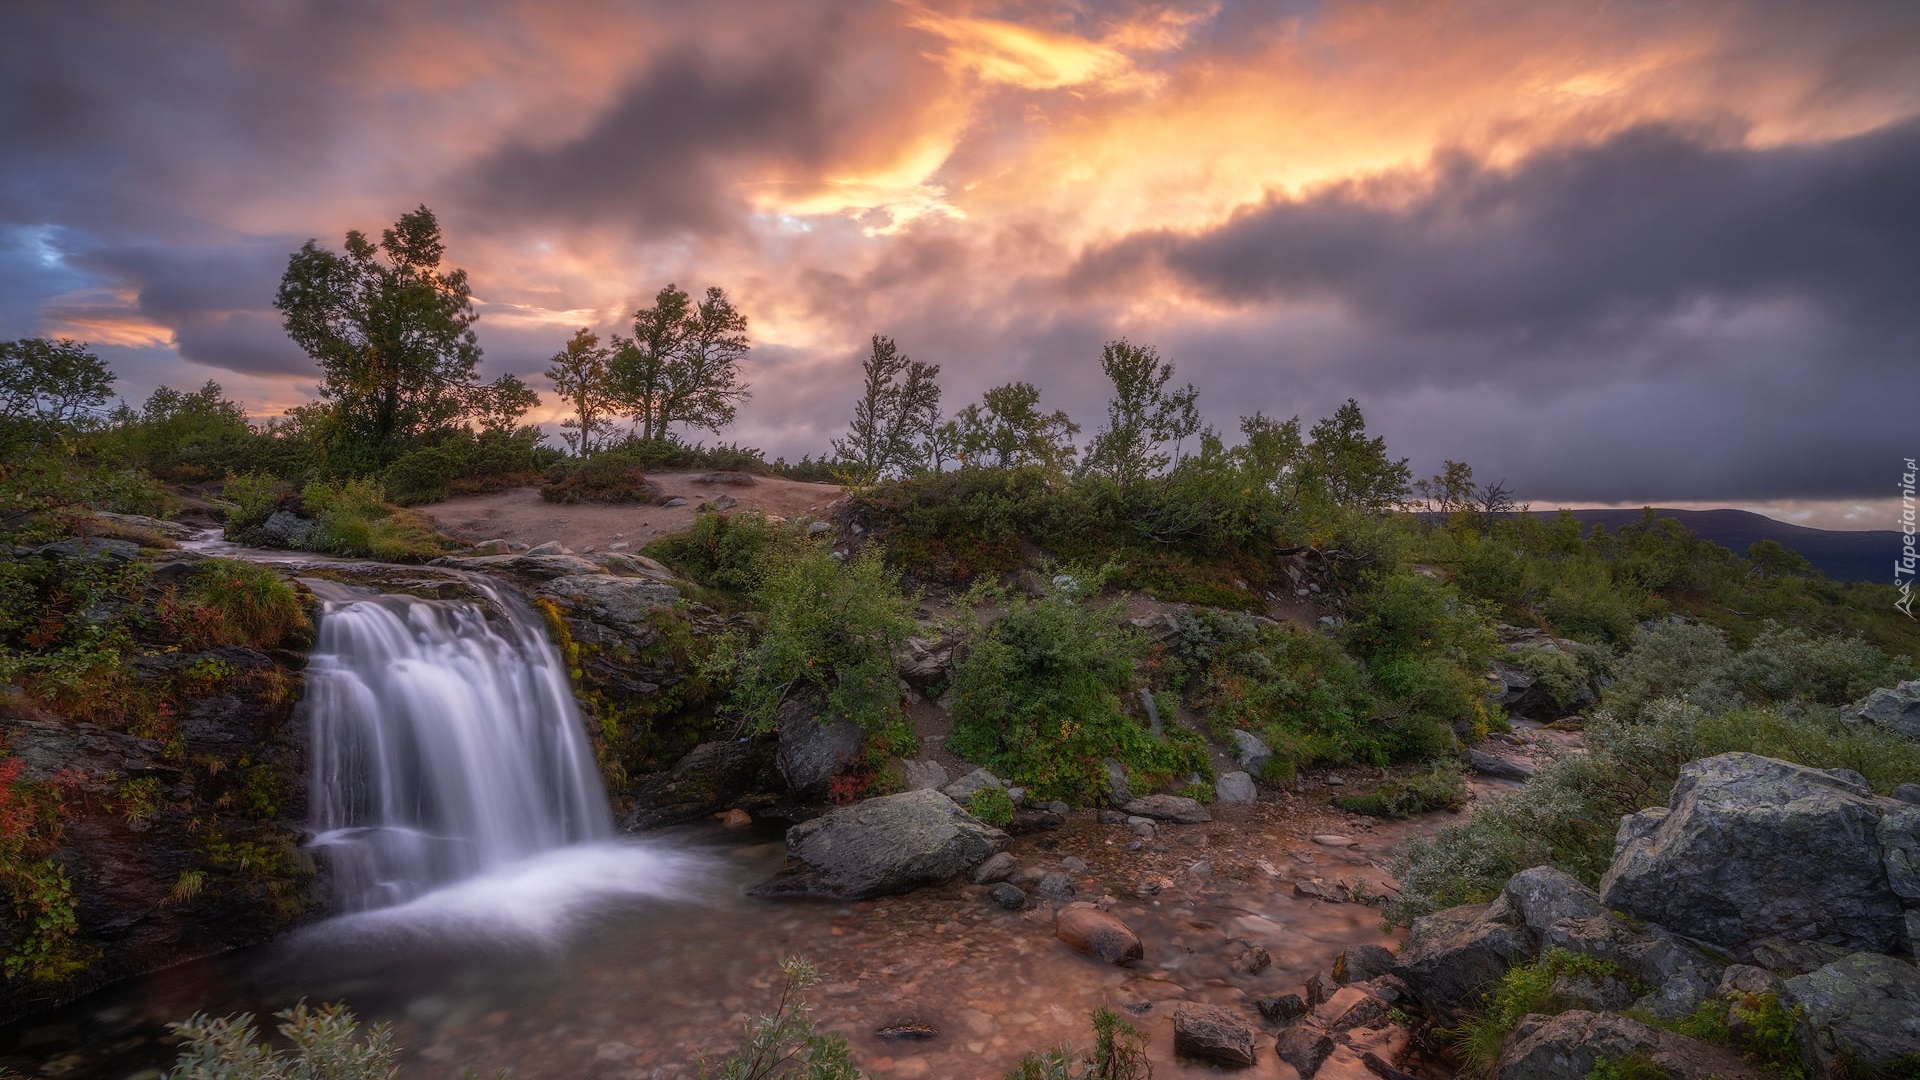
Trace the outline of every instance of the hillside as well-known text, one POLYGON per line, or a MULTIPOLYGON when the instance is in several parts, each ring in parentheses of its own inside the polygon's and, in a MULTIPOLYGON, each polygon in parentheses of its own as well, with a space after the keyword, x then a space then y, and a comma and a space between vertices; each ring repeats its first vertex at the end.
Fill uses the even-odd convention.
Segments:
MULTIPOLYGON (((1884 582, 1891 580, 1891 561, 1900 549, 1901 535, 1893 530, 1848 531, 1817 529, 1785 523, 1754 513, 1737 509, 1689 510, 1654 508, 1657 516, 1674 518, 1700 538, 1742 554, 1755 542, 1770 538, 1805 557, 1818 570, 1832 580, 1884 582)), ((1643 512, 1637 509, 1574 509, 1570 512, 1587 526, 1602 525, 1615 533, 1623 526, 1640 520, 1643 512)), ((1553 518, 1558 511, 1532 511, 1534 517, 1553 518)))

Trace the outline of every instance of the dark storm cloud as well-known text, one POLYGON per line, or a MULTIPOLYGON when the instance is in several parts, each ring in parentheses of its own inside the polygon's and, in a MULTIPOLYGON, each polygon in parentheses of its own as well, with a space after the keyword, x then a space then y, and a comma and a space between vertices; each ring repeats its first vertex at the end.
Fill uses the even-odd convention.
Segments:
POLYGON ((315 363, 287 338, 272 301, 289 254, 299 244, 281 237, 222 249, 148 246, 98 250, 69 257, 68 262, 134 294, 138 315, 172 331, 175 347, 183 358, 237 373, 261 375, 311 375, 315 363))
POLYGON ((1633 129, 1595 145, 1540 151, 1512 169, 1489 168, 1456 153, 1437 160, 1424 190, 1403 199, 1410 178, 1343 183, 1298 200, 1277 199, 1239 212, 1218 228, 1193 236, 1162 232, 1140 234, 1086 256, 1076 274, 1084 286, 1107 282, 1154 262, 1205 295, 1237 304, 1329 299, 1410 333, 1427 334, 1566 336, 1603 333, 1609 325, 1655 319, 1698 301, 1806 299, 1855 321, 1862 330, 1913 324, 1920 314, 1913 301, 1920 268, 1920 123, 1911 122, 1832 143, 1754 150, 1717 142, 1664 126, 1633 129))

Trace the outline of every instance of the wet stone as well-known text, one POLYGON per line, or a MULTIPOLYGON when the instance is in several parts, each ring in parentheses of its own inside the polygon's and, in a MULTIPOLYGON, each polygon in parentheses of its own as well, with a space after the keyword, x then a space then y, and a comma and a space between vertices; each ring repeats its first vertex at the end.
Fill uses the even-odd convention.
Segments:
POLYGON ((1009 911, 1020 911, 1028 905, 1026 895, 1017 887, 1004 881, 994 884, 988 891, 988 897, 998 906, 1009 911))
POLYGON ((1173 1015, 1174 1049, 1177 1054, 1229 1067, 1244 1068, 1254 1064, 1255 1031, 1250 1025, 1228 1010, 1217 1006, 1185 1003, 1175 1007, 1173 1015))
POLYGON ((1303 1015, 1309 1010, 1306 1003, 1298 994, 1287 994, 1258 998, 1254 1002, 1262 1017, 1273 1023, 1286 1023, 1303 1015))

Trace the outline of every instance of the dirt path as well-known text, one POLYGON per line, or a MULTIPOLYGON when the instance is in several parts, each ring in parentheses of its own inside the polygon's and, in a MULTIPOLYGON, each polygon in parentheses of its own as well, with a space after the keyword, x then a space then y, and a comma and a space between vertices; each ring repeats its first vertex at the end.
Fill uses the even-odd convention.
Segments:
POLYGON ((790 519, 809 517, 824 518, 844 493, 838 485, 801 482, 777 478, 704 472, 648 473, 648 479, 659 485, 667 499, 685 499, 683 506, 584 503, 562 504, 544 502, 535 486, 482 495, 456 497, 421 509, 441 531, 458 540, 474 543, 495 539, 535 545, 554 540, 575 551, 605 550, 612 543, 625 542, 636 549, 656 537, 688 530, 700 506, 728 497, 737 501, 737 509, 754 509, 790 519))

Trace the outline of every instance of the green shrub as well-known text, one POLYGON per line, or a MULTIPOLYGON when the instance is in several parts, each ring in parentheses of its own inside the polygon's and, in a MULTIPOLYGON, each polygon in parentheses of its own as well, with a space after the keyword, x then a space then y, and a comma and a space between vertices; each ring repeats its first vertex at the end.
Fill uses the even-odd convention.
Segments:
POLYGON ((373 558, 391 562, 425 562, 444 553, 447 545, 429 521, 418 513, 393 506, 386 501, 384 490, 376 480, 361 478, 334 482, 312 481, 301 490, 301 502, 307 514, 315 520, 314 528, 301 545, 304 549, 332 555, 373 558))
POLYGON ((1629 581, 1618 580, 1605 563, 1594 559, 1574 559, 1557 562, 1540 612, 1564 636, 1601 644, 1616 645, 1625 643, 1633 634, 1640 618, 1651 608, 1651 598, 1646 589, 1629 581))
POLYGON ((698 513, 688 531, 659 539, 646 546, 646 553, 708 587, 736 594, 750 594, 759 587, 770 568, 791 558, 811 545, 800 525, 777 525, 756 510, 725 514, 709 510, 698 513))
POLYGON ((1443 765, 1430 771, 1392 781, 1370 792, 1335 799, 1335 805, 1345 811, 1383 818, 1402 818, 1438 810, 1457 810, 1465 805, 1469 795, 1464 774, 1457 768, 1443 765))
POLYGON ((359 1022, 342 1003, 327 1004, 310 1011, 303 1002, 274 1015, 283 1021, 277 1028, 292 1046, 280 1051, 260 1043, 251 1014, 215 1019, 199 1014, 168 1027, 185 1042, 169 1080, 306 1080, 323 1077, 329 1080, 394 1080, 400 1073, 390 1027, 381 1023, 361 1034, 359 1022))
POLYGON ((1751 700, 1781 703, 1799 701, 1836 706, 1857 700, 1875 688, 1894 685, 1915 675, 1913 662, 1904 657, 1892 658, 1859 637, 1835 634, 1819 635, 1800 628, 1768 623, 1743 653, 1733 657, 1727 668, 1727 678, 1751 700))
POLYGON ((568 460, 554 467, 548 483, 541 488, 541 497, 549 502, 560 503, 594 502, 651 504, 660 497, 660 488, 646 479, 644 467, 636 457, 618 452, 604 452, 585 458, 568 460))
POLYGON ((221 490, 221 500, 226 508, 228 532, 235 534, 258 527, 292 494, 292 487, 277 477, 261 472, 228 473, 221 490))
POLYGON ((1636 632, 1631 648, 1616 666, 1613 681, 1605 690, 1601 704, 1619 720, 1638 721, 1649 705, 1661 698, 1683 696, 1708 709, 1730 708, 1740 700, 1727 672, 1733 656, 1722 632, 1712 627, 1677 619, 1666 619, 1636 632))
POLYGON ((1591 647, 1584 657, 1566 649, 1537 646, 1521 646, 1508 651, 1506 659, 1535 677, 1556 713, 1563 714, 1572 709, 1596 672, 1591 669, 1600 665, 1606 655, 1604 648, 1591 647))
POLYGON ((846 1040, 839 1035, 816 1032, 811 1007, 801 995, 820 981, 819 969, 803 958, 791 957, 780 962, 786 978, 774 1012, 751 1017, 745 1025, 746 1044, 720 1062, 718 1071, 710 1071, 711 1063, 701 1056, 698 1075, 703 1080, 774 1080, 785 1076, 807 1080, 859 1080, 862 1074, 853 1066, 846 1040))
POLYGON ((1378 692, 1389 699, 1402 726, 1400 756, 1430 755, 1451 745, 1443 726, 1473 737, 1484 737, 1489 721, 1484 674, 1495 650, 1492 629, 1480 608, 1450 584, 1422 573, 1396 572, 1371 574, 1352 601, 1343 636, 1347 646, 1365 665, 1378 692))
POLYGON ((975 791, 968 799, 966 806, 968 813, 986 824, 999 828, 1004 828, 1011 823, 1014 809, 1011 799, 1005 789, 998 786, 988 786, 975 791))
POLYGON ((1599 1056, 1585 1080, 1672 1080, 1672 1073, 1642 1054, 1632 1054, 1621 1058, 1599 1056))
POLYGON ((409 450, 386 467, 379 476, 389 498, 398 505, 411 506, 438 501, 457 495, 481 493, 541 483, 543 471, 561 459, 558 451, 540 448, 540 429, 527 427, 512 431, 492 428, 476 434, 463 428, 437 435, 437 441, 409 450))
POLYGON ((1126 711, 1123 700, 1133 690, 1134 666, 1146 651, 1139 635, 1122 622, 1120 605, 1094 602, 1098 576, 1074 569, 1039 599, 980 591, 972 600, 992 599, 1005 610, 997 621, 975 628, 953 678, 956 723, 949 744, 954 751, 1028 787, 1038 797, 1086 804, 1102 796, 1106 782, 1103 759, 1116 758, 1146 786, 1159 786, 1195 773, 1212 777, 1204 743, 1192 733, 1170 725, 1164 738, 1158 738, 1126 711))
POLYGON ((911 614, 914 600, 902 593, 880 550, 872 546, 843 566, 823 544, 801 544, 769 565, 753 595, 766 617, 758 639, 750 645, 737 635, 724 639, 709 661, 709 669, 734 677, 733 703, 738 712, 758 730, 770 730, 781 702, 799 694, 817 694, 830 715, 852 718, 890 754, 910 754, 916 747, 893 666, 893 652, 917 628, 911 614))

